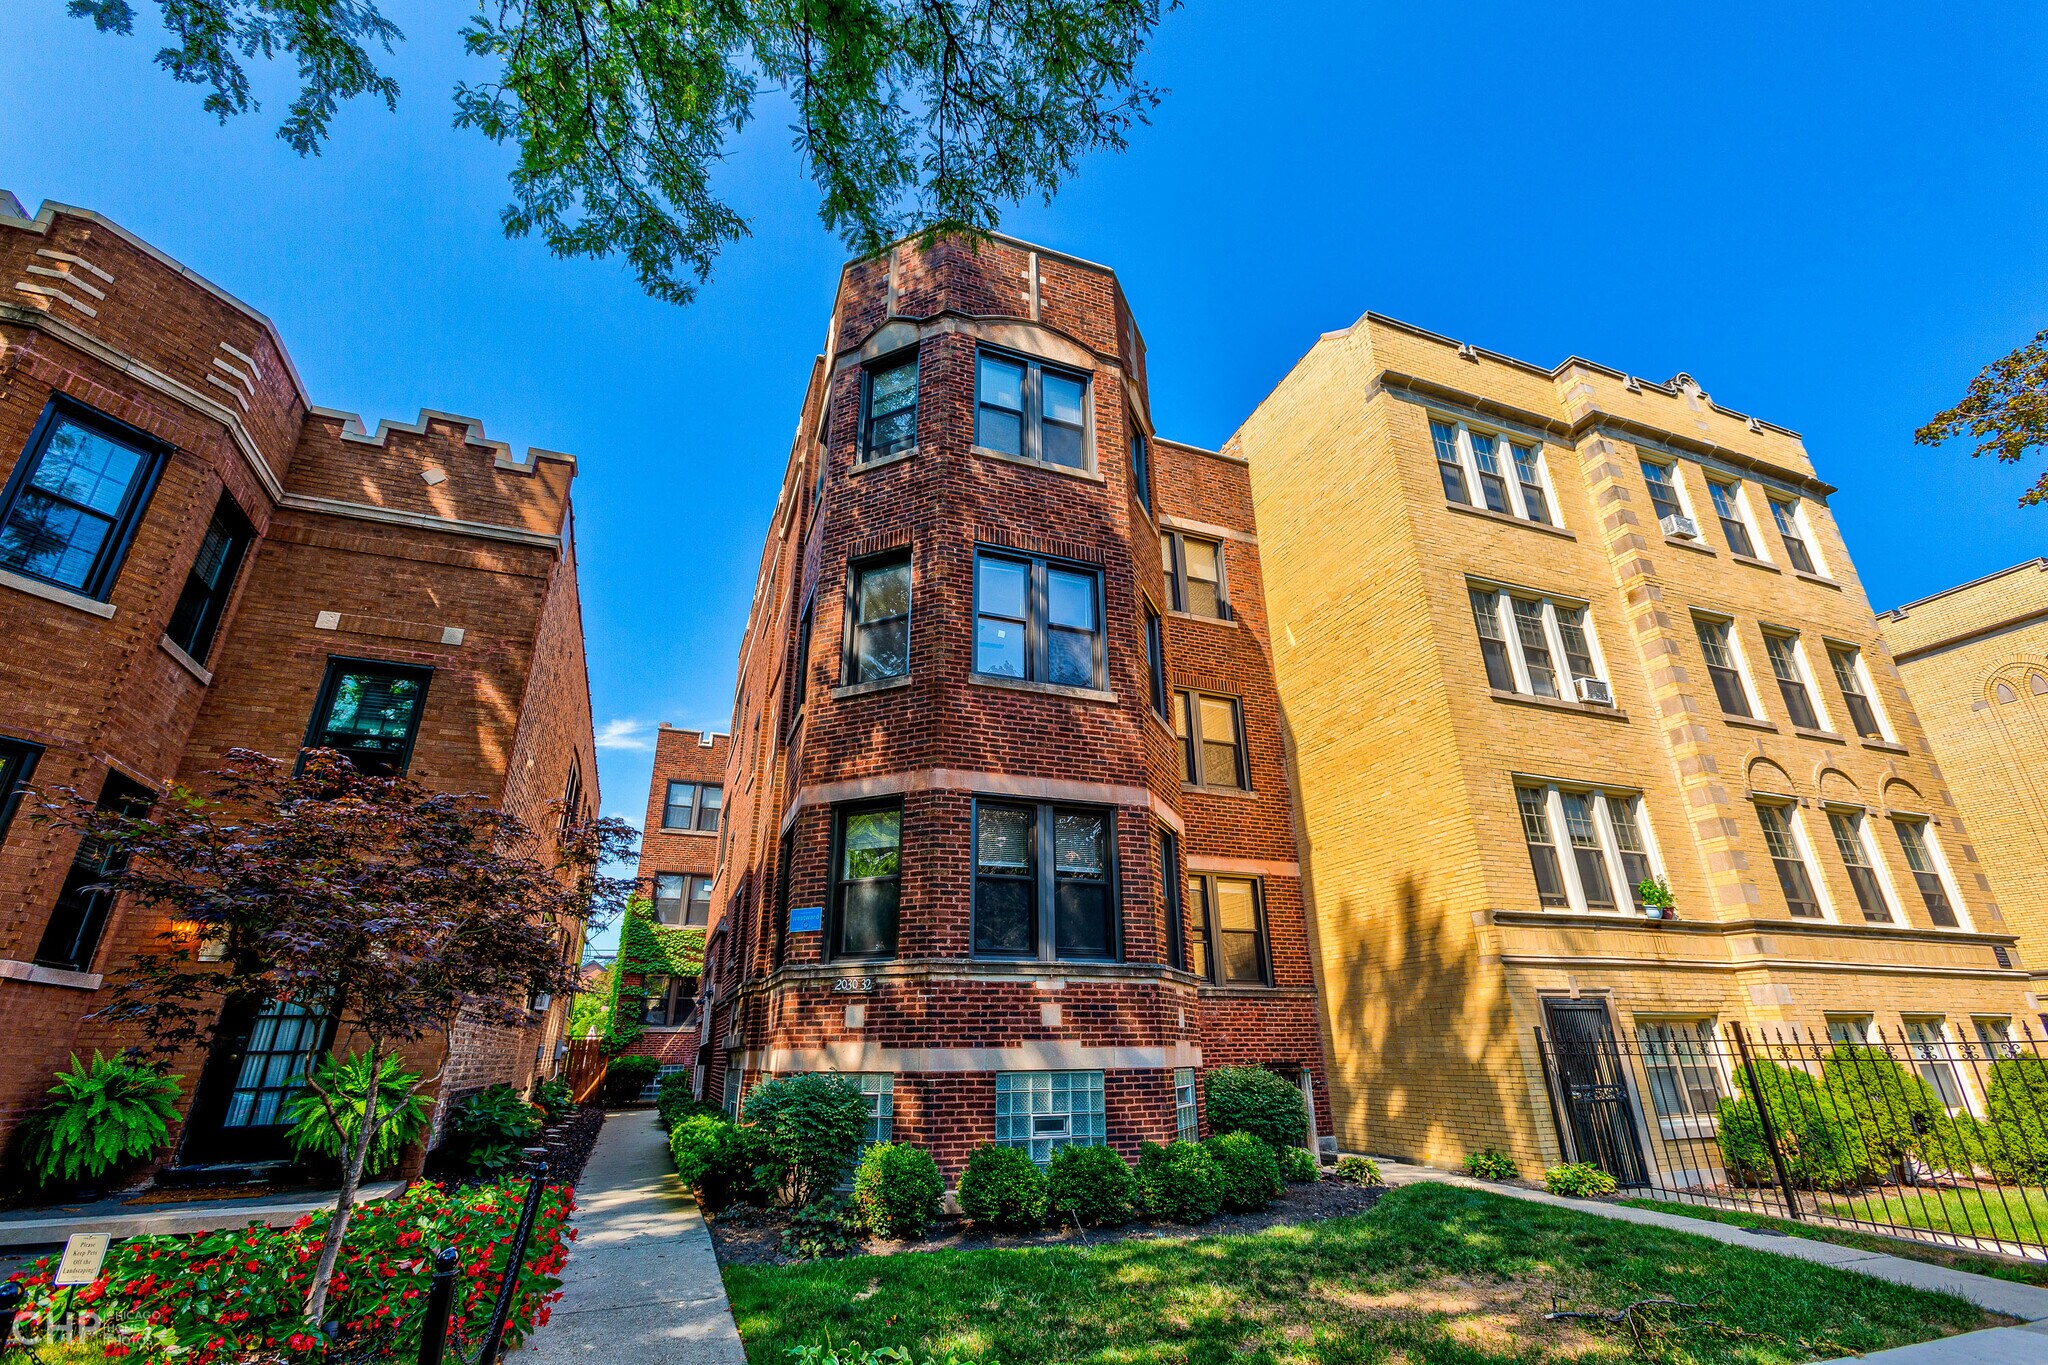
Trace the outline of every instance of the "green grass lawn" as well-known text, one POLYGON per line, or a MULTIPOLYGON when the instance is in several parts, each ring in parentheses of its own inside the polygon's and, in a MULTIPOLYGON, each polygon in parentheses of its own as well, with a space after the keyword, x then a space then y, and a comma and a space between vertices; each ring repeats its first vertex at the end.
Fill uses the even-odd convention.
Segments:
POLYGON ((1794 1235, 1911 1259, 2026 1284, 2048 1287, 2048 1263, 2018 1261, 1960 1251, 1941 1246, 1850 1230, 1832 1225, 1801 1222, 1681 1202, 1634 1198, 1618 1201, 1629 1206, 1747 1227, 1764 1227, 1794 1235))
POLYGON ((1366 1214, 1240 1236, 1130 1240, 1087 1247, 868 1256, 790 1267, 728 1266, 722 1273, 751 1363, 783 1365, 793 1344, 853 1341, 1018 1365, 1073 1361, 1105 1365, 1346 1364, 1429 1365, 1641 1360, 1625 1329, 1542 1322, 1551 1306, 1614 1309, 1634 1299, 1663 1296, 1704 1303, 1727 1331, 1700 1326, 1659 1336, 1648 1359, 1680 1365, 1771 1365, 1873 1351, 1993 1322, 1970 1304, 1822 1266, 1472 1190, 1424 1183, 1392 1191, 1366 1214))
POLYGON ((1825 1209, 1838 1217, 1919 1228, 1961 1236, 1984 1237, 2042 1245, 2048 1230, 2048 1192, 2021 1187, 1984 1189, 1973 1187, 1961 1189, 1892 1188, 1853 1195, 1819 1195, 1825 1209))

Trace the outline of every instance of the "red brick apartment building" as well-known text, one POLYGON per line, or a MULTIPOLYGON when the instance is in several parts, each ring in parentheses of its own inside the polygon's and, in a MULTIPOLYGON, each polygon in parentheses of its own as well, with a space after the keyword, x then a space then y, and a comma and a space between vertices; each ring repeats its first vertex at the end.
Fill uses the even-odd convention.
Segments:
POLYGON ((1106 1142, 1124 1151, 1199 1129, 1201 1070, 1222 1063, 1263 1063, 1300 1079, 1328 1133, 1322 1056, 1246 465, 1154 436, 1142 340, 1111 270, 1008 239, 899 248, 843 270, 824 354, 815 363, 767 541, 739 664, 714 928, 707 952, 702 1094, 734 1104, 758 1077, 824 1069, 858 1076, 873 1099, 876 1133, 927 1146, 950 1174, 980 1142, 1015 1143, 1042 1160, 1059 1144, 1106 1142))
MULTIPOLYGON (((519 461, 474 420, 423 410, 418 423, 365 429, 354 415, 313 407, 270 321, 97 213, 49 203, 31 220, 10 194, 0 201, 0 689, 0 1036, 0 1135, 37 1102, 69 1055, 131 1041, 90 1019, 104 978, 167 927, 159 918, 85 891, 100 870, 76 837, 13 815, 26 788, 76 788, 107 806, 150 804, 176 781, 195 785, 237 745, 280 756, 320 743, 448 790, 479 792, 538 823, 557 799, 594 810, 597 790, 570 505, 573 459, 535 450, 519 461)), ((335 1021, 285 1007, 229 1009, 212 1053, 185 1060, 189 1110, 171 1160, 190 1167, 285 1157, 279 1111, 293 1075, 337 1041, 335 1021)), ((521 1085, 552 1069, 567 1005, 556 1000, 522 1029, 458 1028, 441 1100, 499 1080, 521 1085)))

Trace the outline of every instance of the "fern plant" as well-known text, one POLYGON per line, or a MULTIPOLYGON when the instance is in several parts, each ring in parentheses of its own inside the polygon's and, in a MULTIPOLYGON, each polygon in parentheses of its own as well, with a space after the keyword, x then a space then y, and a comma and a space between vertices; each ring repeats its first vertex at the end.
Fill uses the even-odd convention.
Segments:
POLYGON ((96 1051, 89 1067, 72 1054, 70 1071, 57 1073, 50 1100, 33 1125, 28 1155, 31 1168, 42 1182, 96 1180, 124 1165, 152 1157, 168 1143, 170 1125, 176 1121, 180 1079, 155 1066, 119 1057, 108 1059, 96 1051))
MULTIPOLYGON (((300 1155, 342 1160, 362 1131, 371 1071, 368 1053, 354 1052, 338 1062, 331 1056, 322 1060, 308 1084, 287 1106, 288 1140, 300 1155), (318 1092, 324 1092, 336 1113, 331 1117, 318 1092)), ((377 1112, 383 1124, 374 1136, 365 1160, 365 1171, 381 1172, 394 1165, 406 1147, 423 1136, 429 1119, 420 1095, 413 1088, 420 1075, 405 1068, 399 1054, 386 1052, 379 1062, 377 1112)))

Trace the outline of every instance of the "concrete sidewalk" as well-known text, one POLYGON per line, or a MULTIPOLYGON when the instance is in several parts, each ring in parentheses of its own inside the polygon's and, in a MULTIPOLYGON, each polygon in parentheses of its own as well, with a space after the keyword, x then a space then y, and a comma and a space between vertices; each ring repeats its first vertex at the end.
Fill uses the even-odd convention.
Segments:
POLYGON ((2029 1326, 1972 1332, 1857 1358, 1886 1365, 2048 1365, 2048 1290, 1901 1257, 1806 1238, 1757 1231, 1718 1222, 1588 1200, 1569 1199, 1514 1185, 1491 1183, 1436 1169, 1382 1159, 1377 1162, 1389 1187, 1422 1182, 1447 1183, 1611 1219, 1687 1233, 1734 1246, 1828 1265, 1912 1287, 1955 1295, 1989 1311, 2020 1319, 2029 1326))
POLYGON ((675 1176, 664 1136, 651 1110, 608 1113, 605 1126, 577 1190, 576 1239, 564 1272, 564 1294, 549 1323, 530 1337, 519 1359, 542 1365, 630 1360, 636 1365, 744 1365, 745 1356, 724 1291, 709 1232, 692 1197, 675 1176))

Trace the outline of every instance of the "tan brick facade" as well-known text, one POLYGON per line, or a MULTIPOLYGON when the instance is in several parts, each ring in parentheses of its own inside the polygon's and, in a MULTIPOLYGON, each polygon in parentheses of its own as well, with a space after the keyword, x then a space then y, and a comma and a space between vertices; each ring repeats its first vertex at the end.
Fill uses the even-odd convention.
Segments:
POLYGON ((1338 1136, 1346 1147, 1442 1162, 1500 1145, 1529 1165, 1560 1159, 1534 1036, 1549 1000, 1602 1000, 1623 1037, 1649 1022, 1714 1020, 1826 1034, 1825 1014, 1871 1015, 1889 1033, 1905 1015, 1941 1016, 1965 1040, 1974 1014, 2017 1017, 2029 1006, 2010 925, 1984 883, 1975 823, 1960 816, 1871 612, 1803 445, 1794 433, 1716 405, 1688 376, 1654 384, 1576 358, 1546 370, 1370 315, 1313 346, 1225 448, 1249 459, 1283 721, 1293 762, 1338 1136), (1643 870, 1667 880, 1676 915, 1652 920, 1627 889, 1643 870), (1675 470, 1671 529, 1655 507, 1644 459, 1675 470), (1763 824, 1775 819, 1807 882, 1783 881, 1763 824), (1834 833, 1838 815, 1872 867, 1853 875, 1834 833), (1540 889, 1532 830, 1553 848, 1557 869, 1540 889), (1903 842, 1916 837, 1931 868, 1928 894, 1903 842), (1723 707, 1716 681, 1735 689, 1746 718, 1723 707))
MULTIPOLYGON (((0 474, 17 515, 52 422, 83 423, 156 462, 123 514, 130 538, 99 585, 71 585, 47 560, 0 575, 0 744, 32 746, 34 787, 99 793, 112 773, 158 797, 175 782, 198 785, 234 746, 289 757, 305 742, 333 659, 409 668, 425 685, 407 771, 437 788, 486 794, 540 828, 573 785, 586 812, 596 810, 597 782, 570 509, 574 459, 539 451, 520 459, 470 419, 425 411, 417 423, 366 430, 353 415, 312 407, 269 321, 97 214, 48 204, 34 220, 0 196, 0 273, 13 285, 0 300, 0 474), (248 542, 200 659, 171 640, 216 512, 246 522, 248 542)), ((0 1025, 12 1042, 0 1074, 0 1135, 38 1098, 71 1050, 120 1047, 132 1038, 84 1017, 98 1005, 102 980, 156 941, 165 924, 119 903, 60 967, 46 938, 78 841, 17 817, 0 845, 0 1025)), ((463 1026, 441 1090, 443 1097, 498 1080, 522 1084, 550 1069, 567 1009, 563 999, 517 1030, 463 1026)), ((418 1048, 417 1063, 438 1067, 439 1043, 418 1048)), ((184 1059, 188 1097, 205 1058, 184 1059)))
POLYGON ((2048 958, 2040 946, 2048 937, 2048 907, 2040 903, 2039 888, 2048 884, 2048 660, 2048 559, 2038 559, 1882 614, 1879 620, 1981 857, 1990 892, 2021 937, 2020 953, 2037 983, 2048 973, 2048 958))

